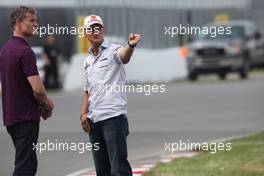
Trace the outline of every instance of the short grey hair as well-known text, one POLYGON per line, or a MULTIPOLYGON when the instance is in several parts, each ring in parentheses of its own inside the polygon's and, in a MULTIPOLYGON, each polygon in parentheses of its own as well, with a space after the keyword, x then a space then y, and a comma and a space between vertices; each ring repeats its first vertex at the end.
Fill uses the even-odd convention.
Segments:
POLYGON ((16 23, 17 18, 19 21, 23 21, 25 19, 26 15, 26 13, 36 14, 36 10, 34 8, 30 7, 21 6, 15 9, 15 10, 11 12, 10 19, 10 25, 13 30, 16 23))

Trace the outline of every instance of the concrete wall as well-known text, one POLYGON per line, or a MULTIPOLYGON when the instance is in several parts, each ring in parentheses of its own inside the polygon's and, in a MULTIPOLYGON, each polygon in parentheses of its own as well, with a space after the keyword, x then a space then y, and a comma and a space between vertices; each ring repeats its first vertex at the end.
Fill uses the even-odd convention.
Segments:
MULTIPOLYGON (((127 74, 127 82, 153 82, 160 81, 158 82, 170 81, 176 79, 181 79, 185 78, 187 73, 185 60, 183 58, 179 57, 178 48, 172 48, 168 49, 156 50, 140 49, 136 49, 134 54, 129 63, 125 65, 125 69, 127 74)), ((83 83, 83 74, 84 76, 83 63, 86 55, 74 55, 71 62, 70 66, 66 74, 64 85, 64 90, 69 91, 82 89, 83 83)))

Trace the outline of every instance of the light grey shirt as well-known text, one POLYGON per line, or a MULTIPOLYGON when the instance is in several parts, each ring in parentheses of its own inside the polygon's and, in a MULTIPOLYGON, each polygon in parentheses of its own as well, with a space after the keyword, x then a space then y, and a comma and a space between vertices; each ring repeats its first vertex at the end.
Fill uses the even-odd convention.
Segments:
POLYGON ((125 85, 126 77, 126 73, 123 65, 119 55, 120 50, 123 46, 112 43, 107 42, 109 41, 104 41, 99 49, 99 54, 96 56, 94 56, 90 47, 89 54, 84 62, 85 75, 84 73, 84 90, 88 91, 89 97, 89 111, 88 116, 94 123, 114 117, 123 114, 127 114, 127 99, 126 92, 122 91, 121 87, 125 85))

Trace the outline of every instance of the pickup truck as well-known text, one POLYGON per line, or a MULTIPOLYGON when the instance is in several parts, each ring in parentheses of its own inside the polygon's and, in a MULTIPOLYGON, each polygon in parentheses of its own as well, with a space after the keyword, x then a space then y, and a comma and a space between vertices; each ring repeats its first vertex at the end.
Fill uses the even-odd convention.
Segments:
POLYGON ((227 74, 231 72, 235 72, 238 73, 241 79, 246 79, 248 76, 249 68, 257 66, 264 66, 264 42, 261 35, 257 30, 256 26, 250 21, 242 20, 235 20, 222 23, 211 23, 207 25, 208 27, 213 26, 219 27, 220 26, 226 27, 227 26, 230 28, 231 32, 225 34, 217 35, 213 37, 209 34, 205 34, 197 35, 193 41, 187 46, 188 54, 187 59, 188 75, 188 79, 195 81, 199 75, 204 74, 217 74, 221 80, 225 79, 227 74))

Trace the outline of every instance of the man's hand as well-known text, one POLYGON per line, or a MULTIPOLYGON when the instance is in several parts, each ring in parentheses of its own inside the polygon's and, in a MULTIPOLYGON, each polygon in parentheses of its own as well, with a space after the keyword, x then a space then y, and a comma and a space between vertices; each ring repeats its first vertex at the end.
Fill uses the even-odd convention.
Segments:
POLYGON ((132 46, 136 46, 139 42, 141 39, 141 38, 140 34, 136 34, 130 33, 128 39, 128 44, 132 46))
POLYGON ((87 112, 86 114, 82 114, 80 117, 82 128, 85 132, 89 133, 90 131, 90 127, 87 117, 87 112))
POLYGON ((52 116, 52 110, 54 109, 54 105, 52 99, 48 97, 47 104, 41 106, 41 115, 44 120, 45 120, 52 116))
POLYGON ((141 38, 140 34, 136 34, 130 33, 128 39, 128 46, 125 47, 120 50, 119 55, 121 60, 123 64, 127 64, 129 61, 134 51, 134 47, 138 44, 141 39, 141 38))
POLYGON ((41 111, 41 115, 44 120, 47 120, 50 116, 51 118, 52 113, 53 112, 46 109, 42 108, 41 111))

